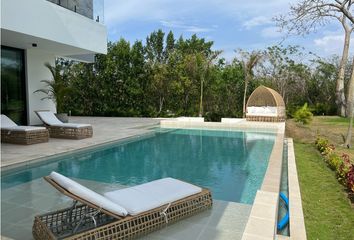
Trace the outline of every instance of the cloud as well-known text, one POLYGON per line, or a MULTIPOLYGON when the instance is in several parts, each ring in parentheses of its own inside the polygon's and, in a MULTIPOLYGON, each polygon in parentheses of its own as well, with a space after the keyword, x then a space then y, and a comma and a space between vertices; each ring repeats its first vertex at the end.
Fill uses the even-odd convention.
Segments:
MULTIPOLYGON (((316 47, 329 54, 341 54, 342 50, 343 50, 344 40, 344 34, 328 34, 330 35, 326 35, 321 38, 314 39, 314 43, 316 47)), ((353 39, 353 37, 351 40, 352 43, 353 39)))
POLYGON ((200 26, 190 25, 186 24, 180 21, 170 21, 162 20, 164 21, 160 21, 161 25, 170 28, 178 28, 185 31, 190 32, 196 33, 207 32, 213 31, 215 27, 214 28, 198 27, 200 26))
POLYGON ((262 28, 261 35, 264 38, 279 38, 283 35, 282 34, 277 27, 267 27, 263 29, 262 28))
POLYGON ((159 21, 165 19, 176 19, 191 16, 198 18, 201 16, 207 17, 213 15, 232 17, 234 19, 246 19, 255 18, 265 12, 274 13, 288 11, 289 3, 297 0, 290 0, 286 1, 282 0, 271 0, 265 1, 253 0, 249 0, 246 2, 242 0, 236 0, 232 1, 228 0, 208 0, 210 1, 196 0, 192 1, 186 0, 181 0, 177 1, 173 0, 131 0, 127 1, 119 0, 105 0, 105 21, 108 25, 127 22, 134 20, 155 20, 159 21))
POLYGON ((256 16, 258 17, 254 17, 244 22, 243 25, 246 29, 250 29, 254 27, 265 25, 271 24, 273 23, 271 18, 270 17, 262 16, 256 16))

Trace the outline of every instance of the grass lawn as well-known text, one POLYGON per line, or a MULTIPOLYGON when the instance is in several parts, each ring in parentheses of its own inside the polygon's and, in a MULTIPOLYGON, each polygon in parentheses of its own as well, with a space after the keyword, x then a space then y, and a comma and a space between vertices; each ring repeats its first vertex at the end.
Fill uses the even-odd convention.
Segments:
POLYGON ((344 188, 337 180, 334 172, 326 164, 317 150, 314 145, 315 138, 319 134, 327 138, 335 145, 338 152, 346 152, 351 156, 351 160, 354 160, 354 149, 347 149, 340 146, 343 142, 342 134, 346 133, 349 121, 347 119, 336 117, 315 117, 312 123, 307 126, 300 125, 290 120, 286 122, 286 133, 288 137, 294 138, 295 148, 295 153, 301 190, 305 222, 308 239, 320 240, 324 239, 337 239, 350 240, 354 239, 354 206, 350 203, 344 188))
POLYGON ((287 121, 286 126, 286 134, 291 137, 296 141, 306 143, 314 143, 317 135, 320 135, 326 138, 333 144, 337 147, 335 148, 342 153, 347 153, 353 161, 354 159, 354 132, 351 143, 352 149, 348 149, 342 145, 348 129, 349 123, 349 119, 335 116, 322 116, 320 117, 314 117, 312 122, 308 125, 303 125, 296 123, 291 119, 287 121))
POLYGON ((295 152, 301 191, 303 207, 305 218, 305 222, 308 239, 316 239, 323 240, 328 239, 333 240, 338 239, 349 240, 354 239, 354 210, 349 201, 342 185, 340 185, 336 179, 333 171, 329 169, 318 152, 313 145, 301 143, 295 143, 295 152))

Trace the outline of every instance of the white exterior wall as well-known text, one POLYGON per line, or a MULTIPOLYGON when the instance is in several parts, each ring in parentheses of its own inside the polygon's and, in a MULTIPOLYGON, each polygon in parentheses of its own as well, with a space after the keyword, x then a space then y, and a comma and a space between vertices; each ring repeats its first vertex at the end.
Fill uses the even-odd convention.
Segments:
POLYGON ((55 105, 52 101, 47 99, 41 100, 46 95, 43 93, 34 93, 37 89, 45 88, 45 84, 39 81, 44 80, 52 80, 52 76, 48 68, 43 65, 47 62, 54 66, 55 60, 55 56, 46 52, 36 49, 28 49, 25 54, 26 62, 26 75, 27 95, 27 99, 28 125, 37 125, 42 123, 33 111, 38 110, 50 110, 56 113, 56 109, 55 105))
POLYGON ((68 57, 83 61, 88 61, 88 55, 98 53, 107 54, 107 31, 104 25, 86 17, 45 0, 0 0, 1 4, 1 45, 25 50, 27 111, 28 124, 32 125, 41 124, 41 122, 35 114, 34 110, 49 110, 56 112, 55 104, 50 100, 41 100, 45 95, 41 93, 33 93, 33 92, 46 86, 40 80, 52 80, 51 72, 43 65, 47 62, 53 65, 56 57, 68 57), (33 47, 33 42, 37 45, 33 47))
MULTIPOLYGON (((10 31, 15 35, 17 33, 38 38, 38 47, 50 51, 63 54, 59 56, 80 54, 97 53, 101 53, 105 54, 107 51, 107 32, 106 27, 102 24, 98 23, 93 20, 52 3, 45 0, 1 0, 1 29, 10 31)), ((24 40, 24 36, 17 37, 16 41, 24 40)), ((30 47, 32 42, 28 42, 28 47, 30 47)))

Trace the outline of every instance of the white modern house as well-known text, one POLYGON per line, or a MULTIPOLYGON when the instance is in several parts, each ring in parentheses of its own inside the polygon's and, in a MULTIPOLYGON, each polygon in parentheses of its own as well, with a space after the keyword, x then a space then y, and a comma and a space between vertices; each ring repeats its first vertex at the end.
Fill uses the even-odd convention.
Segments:
POLYGON ((103 21, 103 0, 1 0, 1 113, 6 114, 19 124, 35 125, 41 123, 33 111, 47 109, 56 112, 55 106, 51 100, 40 100, 44 96, 33 91, 45 87, 41 81, 45 79, 50 80, 51 76, 49 70, 43 65, 47 62, 54 65, 56 57, 63 57, 86 62, 93 62, 95 53, 106 54, 107 50, 107 31, 103 21))

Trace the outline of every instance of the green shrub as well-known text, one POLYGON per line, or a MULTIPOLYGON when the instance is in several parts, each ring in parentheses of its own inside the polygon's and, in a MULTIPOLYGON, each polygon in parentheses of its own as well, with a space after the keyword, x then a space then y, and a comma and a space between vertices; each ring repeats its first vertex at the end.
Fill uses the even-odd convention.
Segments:
POLYGON ((343 153, 341 157, 342 158, 342 162, 337 171, 338 181, 344 185, 348 182, 347 176, 351 169, 351 165, 352 165, 350 161, 349 156, 348 154, 343 153))
POLYGON ((313 115, 309 109, 307 103, 305 103, 301 108, 294 112, 294 118, 296 122, 301 122, 303 124, 309 124, 312 120, 313 115))
POLYGON ((352 164, 349 169, 346 175, 346 181, 348 189, 354 193, 354 164, 352 164))
POLYGON ((311 110, 314 115, 335 115, 336 113, 336 107, 330 104, 326 103, 317 103, 311 106, 311 110))
POLYGON ((327 161, 331 169, 335 170, 338 174, 339 168, 343 162, 342 158, 335 153, 332 153, 327 156, 327 161))
POLYGON ((327 139, 319 137, 318 136, 315 142, 315 144, 317 148, 321 153, 322 155, 325 152, 329 145, 329 143, 327 139))
POLYGON ((324 159, 327 163, 329 167, 335 171, 338 181, 342 184, 347 186, 349 191, 354 192, 354 164, 350 160, 349 155, 344 153, 340 156, 334 151, 335 149, 334 145, 329 143, 328 139, 317 137, 315 144, 317 148, 324 157, 324 159))

